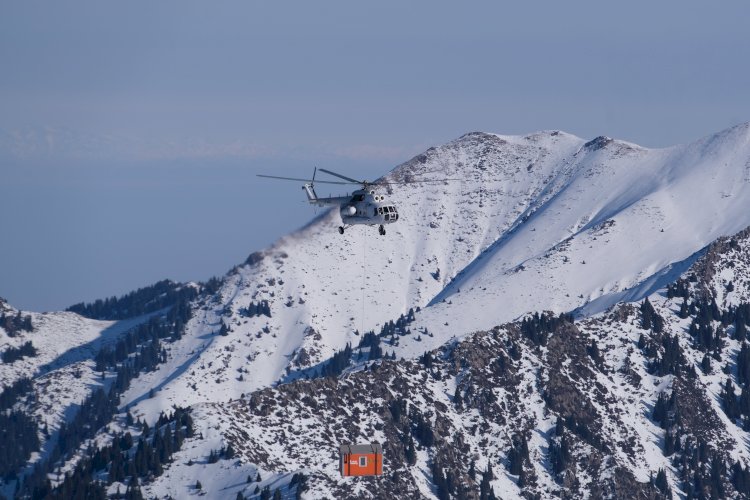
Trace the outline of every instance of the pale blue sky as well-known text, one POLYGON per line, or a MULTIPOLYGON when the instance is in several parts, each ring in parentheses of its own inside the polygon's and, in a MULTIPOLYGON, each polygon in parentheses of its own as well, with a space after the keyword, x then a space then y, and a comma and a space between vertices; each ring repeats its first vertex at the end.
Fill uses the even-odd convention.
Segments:
POLYGON ((0 279, 0 294, 21 308, 48 310, 127 291, 163 278, 202 280, 221 273, 312 217, 298 187, 254 178, 259 171, 300 177, 317 164, 357 177, 376 177, 421 151, 476 129, 509 134, 559 128, 586 138, 604 134, 655 147, 684 142, 750 119, 750 34, 750 5, 747 1, 601 2, 223 2, 24 2, 0 3, 0 279))

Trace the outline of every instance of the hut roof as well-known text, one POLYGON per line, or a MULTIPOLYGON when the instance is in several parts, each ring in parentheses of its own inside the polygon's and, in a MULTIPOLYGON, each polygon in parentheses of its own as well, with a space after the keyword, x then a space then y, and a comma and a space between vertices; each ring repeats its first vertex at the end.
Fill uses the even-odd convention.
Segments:
POLYGON ((374 443, 370 444, 346 444, 340 445, 340 454, 368 454, 375 453, 382 454, 382 445, 378 443, 374 443))

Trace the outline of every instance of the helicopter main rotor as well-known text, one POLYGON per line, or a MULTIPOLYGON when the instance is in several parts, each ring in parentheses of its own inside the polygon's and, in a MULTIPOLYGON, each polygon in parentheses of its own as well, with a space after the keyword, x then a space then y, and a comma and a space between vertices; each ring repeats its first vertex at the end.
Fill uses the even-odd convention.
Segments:
POLYGON ((380 180, 376 181, 357 180, 330 170, 316 167, 312 179, 307 179, 286 177, 260 174, 255 174, 260 177, 284 180, 300 181, 313 186, 315 182, 319 183, 341 185, 360 185, 364 191, 370 186, 380 186, 425 183, 434 183, 450 181, 459 181, 463 179, 452 178, 436 179, 414 179, 399 181, 384 181, 380 180), (315 179, 317 171, 318 170, 343 180, 341 181, 328 181, 315 179))
POLYGON ((393 181, 365 181, 367 180, 360 181, 326 169, 320 168, 321 171, 347 181, 352 184, 361 184, 365 190, 367 186, 376 185, 395 185, 402 184, 425 183, 436 182, 453 181, 457 181, 462 179, 427 179, 415 180, 393 181))
POLYGON ((370 183, 366 181, 359 181, 343 175, 334 172, 323 168, 320 168, 321 172, 324 172, 334 176, 345 180, 353 184, 360 184, 365 185, 370 183))
POLYGON ((354 183, 349 182, 329 181, 323 181, 312 179, 307 179, 286 177, 276 176, 261 174, 257 174, 258 177, 277 179, 284 180, 299 181, 312 184, 315 183, 320 183, 340 185, 349 185, 354 183))

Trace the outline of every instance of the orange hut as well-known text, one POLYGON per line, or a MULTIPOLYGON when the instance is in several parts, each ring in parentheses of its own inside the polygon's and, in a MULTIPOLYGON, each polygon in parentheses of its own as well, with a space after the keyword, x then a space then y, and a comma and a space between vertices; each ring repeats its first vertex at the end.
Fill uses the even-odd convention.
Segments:
POLYGON ((348 444, 340 446, 340 468, 342 476, 346 477, 353 476, 365 476, 382 475, 382 445, 378 443, 358 445, 350 445, 348 444))

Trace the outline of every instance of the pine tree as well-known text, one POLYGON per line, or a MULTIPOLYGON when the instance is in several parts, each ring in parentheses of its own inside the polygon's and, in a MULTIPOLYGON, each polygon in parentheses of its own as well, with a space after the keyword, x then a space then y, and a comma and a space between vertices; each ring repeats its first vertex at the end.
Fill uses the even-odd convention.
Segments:
POLYGON ((665 435, 664 454, 666 457, 671 456, 674 452, 674 439, 671 432, 667 431, 665 435))
POLYGON ((494 478, 494 473, 493 475, 491 464, 488 464, 487 468, 483 474, 482 479, 480 483, 480 500, 488 500, 494 498, 494 493, 491 487, 491 482, 494 478))
POLYGON ((671 490, 669 486, 665 470, 662 468, 660 468, 653 482, 654 486, 661 492, 668 497, 671 497, 671 490))
POLYGON ((689 308, 687 300, 687 298, 685 297, 680 307, 680 309, 678 315, 681 319, 686 319, 689 315, 689 308))
POLYGON ((647 298, 646 298, 642 304, 640 309, 642 314, 641 321, 641 328, 645 330, 650 330, 652 326, 652 314, 653 308, 647 298))
POLYGON ((731 379, 727 378, 721 393, 720 398, 724 410, 727 416, 733 421, 740 417, 739 405, 736 397, 731 379))
POLYGON ((413 434, 422 446, 429 447, 433 446, 434 442, 434 434, 429 420, 425 419, 423 415, 417 412, 414 417, 415 423, 413 434))
POLYGON ((590 356, 595 363, 601 363, 602 359, 598 346, 595 340, 593 338, 587 350, 588 355, 590 356))
POLYGON ((737 320, 735 324, 735 328, 734 337, 737 341, 741 342, 747 339, 747 328, 744 321, 737 320))
POLYGON ((750 495, 750 470, 743 467, 741 463, 738 460, 732 467, 732 471, 731 482, 739 494, 750 495))
POLYGON ((508 453, 508 469, 511 475, 520 475, 523 470, 523 464, 525 460, 528 460, 529 456, 528 443, 524 434, 522 433, 513 437, 511 448, 508 453))
POLYGON ((407 462, 409 466, 413 466, 416 462, 417 457, 416 455, 415 444, 412 436, 410 434, 408 444, 406 448, 405 454, 407 462))
POLYGON ((373 334, 374 340, 371 345, 369 355, 367 360, 372 361, 379 359, 383 357, 383 352, 381 347, 379 338, 373 334))
POLYGON ((714 456, 710 465, 710 481, 712 493, 715 498, 726 498, 723 479, 726 475, 726 467, 723 459, 718 456, 714 456))
POLYGON ((510 474, 515 475, 519 475, 522 469, 522 460, 519 458, 518 453, 515 447, 511 447, 508 453, 508 470, 510 474))
POLYGON ((441 500, 449 500, 451 492, 449 486, 447 479, 441 466, 438 462, 434 462, 432 468, 432 476, 433 482, 436 486, 437 492, 437 497, 441 500))
POLYGON ((454 392, 454 403, 456 407, 456 408, 459 412, 463 410, 463 401, 462 399, 460 390, 458 386, 457 386, 454 392))
POLYGON ((569 443, 566 435, 562 434, 560 438, 559 444, 554 441, 550 442, 550 460, 552 464, 553 472, 558 475, 566 469, 571 457, 569 443))
POLYGON ((643 302, 640 308, 641 314, 641 328, 648 330, 652 330, 656 333, 661 333, 664 326, 664 320, 655 310, 647 297, 643 302))

